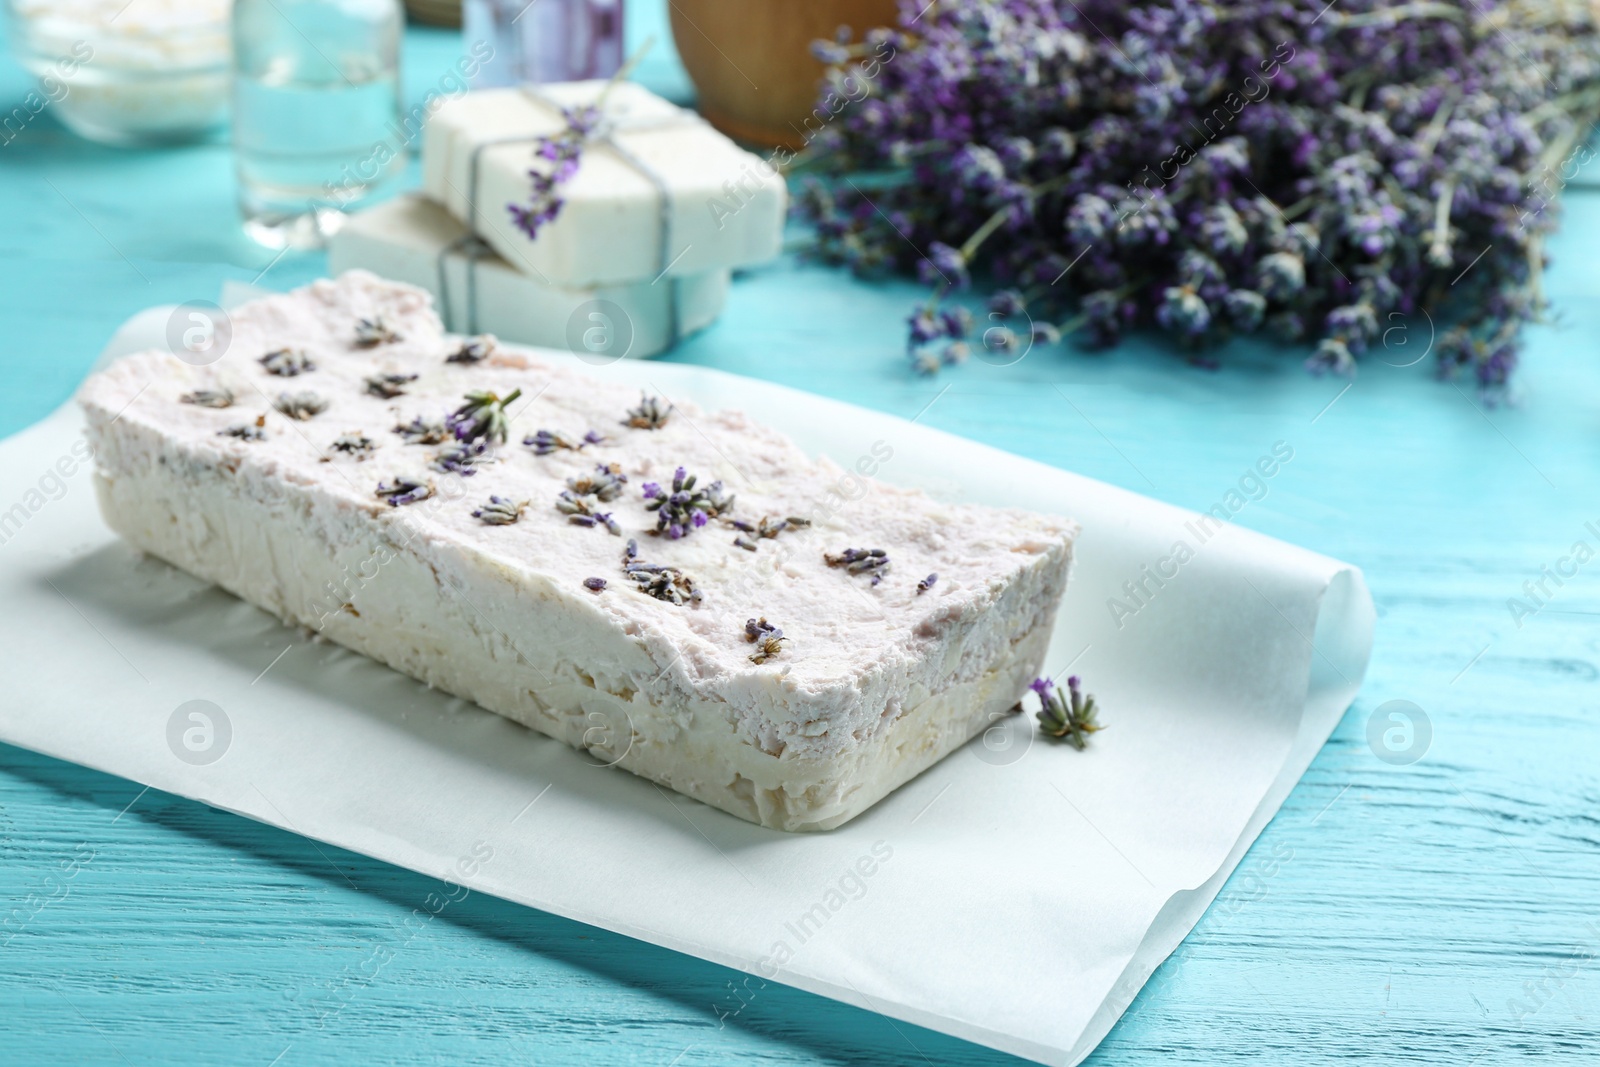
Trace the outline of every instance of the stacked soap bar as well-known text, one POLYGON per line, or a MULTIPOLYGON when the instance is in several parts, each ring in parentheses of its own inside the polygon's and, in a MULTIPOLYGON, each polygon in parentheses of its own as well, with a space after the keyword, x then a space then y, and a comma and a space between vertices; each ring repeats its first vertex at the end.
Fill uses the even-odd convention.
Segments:
MULTIPOLYGON (((445 335, 425 292, 356 272, 236 309, 232 345, 220 362, 197 368, 161 351, 126 358, 90 380, 82 391, 103 516, 129 542, 290 621, 592 754, 589 761, 623 769, 762 825, 785 830, 828 829, 852 818, 1007 714, 1039 672, 1067 579, 1077 525, 1067 519, 951 503, 870 480, 865 495, 844 497, 845 471, 736 411, 703 411, 685 398, 648 395, 590 376, 583 364, 445 335)), ((871 445, 872 464, 893 457, 892 443, 871 445)))
POLYGON ((621 355, 651 356, 671 347, 678 339, 708 326, 721 314, 729 288, 730 271, 717 269, 675 279, 577 288, 539 283, 471 236, 470 232, 439 205, 423 196, 410 194, 374 207, 353 218, 335 239, 330 250, 329 272, 336 275, 360 268, 431 291, 442 319, 470 333, 488 333, 507 340, 570 350, 599 362, 621 355))
POLYGON ((717 318, 725 299, 731 270, 764 262, 779 254, 787 194, 781 175, 694 115, 634 84, 591 81, 472 92, 442 105, 429 122, 423 139, 424 194, 358 213, 334 239, 329 260, 334 273, 360 267, 432 290, 449 327, 465 333, 494 332, 509 340, 605 357, 654 355, 717 318), (545 204, 560 203, 534 223, 519 220, 512 207, 530 207, 542 182, 545 204))

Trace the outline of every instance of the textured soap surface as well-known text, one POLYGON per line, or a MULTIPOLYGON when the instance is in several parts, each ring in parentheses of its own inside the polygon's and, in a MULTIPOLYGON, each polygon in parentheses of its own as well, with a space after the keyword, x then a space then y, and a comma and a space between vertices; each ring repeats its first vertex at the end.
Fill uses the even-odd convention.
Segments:
MULTIPOLYGON (((408 621, 403 651, 384 645, 385 612, 402 613, 434 592, 384 601, 381 572, 348 612, 293 586, 292 572, 326 567, 330 552, 385 536, 444 581, 484 579, 480 610, 511 644, 537 661, 527 681, 529 699, 543 709, 550 674, 566 671, 630 704, 629 716, 661 715, 686 737, 701 737, 704 760, 740 767, 714 786, 715 766, 693 771, 622 765, 735 811, 709 792, 766 776, 762 789, 833 787, 828 761, 847 759, 859 776, 900 719, 945 693, 982 691, 985 706, 1009 707, 1041 657, 1064 585, 1075 526, 1070 520, 937 501, 870 477, 893 453, 892 441, 873 442, 846 470, 826 459, 812 460, 780 434, 732 411, 704 412, 683 398, 661 398, 669 416, 656 430, 624 426, 640 395, 591 378, 580 365, 504 348, 475 365, 447 362, 460 340, 445 336, 424 292, 353 272, 238 311, 230 354, 214 366, 192 367, 163 352, 130 357, 90 380, 82 394, 102 467, 102 503, 114 528, 176 563, 192 568, 267 607, 450 689, 473 687, 451 675, 496 636, 408 621), (430 469, 443 445, 406 444, 394 427, 447 414, 472 389, 512 394, 510 440, 469 476, 430 469), (645 483, 669 484, 679 466, 735 498, 730 510, 676 539, 658 534, 645 483), (641 561, 680 569, 699 593, 696 601, 677 605, 645 594, 624 573, 624 545, 633 538, 641 561), (556 505, 561 493, 595 473, 599 464, 627 478, 614 500, 584 499, 619 527, 575 525, 556 505), (218 558, 208 545, 257 535, 229 527, 220 515, 247 504, 295 535, 269 543, 270 567, 234 546, 218 558), (892 563, 879 582, 828 561, 848 548, 882 548, 892 563), (764 618, 787 639, 766 662, 754 662, 746 622, 764 618), (433 497, 396 508, 376 492, 401 477, 433 485, 433 497), (301 352, 314 366, 292 377, 271 374, 257 356, 285 347, 301 352), (491 526, 473 515, 492 495, 527 506, 518 522, 491 526), (521 442, 542 430, 575 444, 590 435, 601 443, 539 455, 521 442), (360 319, 381 320, 398 338, 370 348, 355 343, 360 319), (281 394, 313 393, 309 419, 292 419, 274 407, 281 394), (558 651, 513 632, 524 624, 574 636, 558 651), (414 375, 394 398, 375 395, 367 383, 377 375, 414 375), (766 539, 728 524, 808 519, 766 539), (232 392, 234 405, 218 409, 182 400, 202 390, 232 392), (365 459, 336 450, 335 441, 360 437, 375 445, 365 459), (228 435, 240 426, 260 430, 264 441, 228 435)), ((880 794, 972 735, 976 709, 951 705, 918 744, 885 759, 880 794)), ((498 694, 473 694, 488 707, 563 737, 498 694)), ((846 818, 864 805, 834 795, 829 810, 846 818)), ((810 824, 790 810, 772 824, 810 824)), ((647 744, 629 758, 650 761, 647 744)))
MULTIPOLYGON (((528 201, 530 168, 546 166, 535 159, 534 138, 558 132, 564 123, 557 106, 517 88, 468 93, 441 106, 425 129, 422 154, 424 192, 486 240, 513 266, 550 285, 577 286, 631 282, 764 263, 780 253, 787 200, 786 184, 775 169, 696 117, 633 83, 622 83, 608 90, 605 107, 613 145, 600 138, 587 143, 574 176, 560 188, 565 203, 558 216, 531 239, 514 226, 506 205, 528 201)), ((604 81, 539 86, 539 94, 565 107, 595 102, 606 89, 604 81)))
POLYGON ((578 288, 547 285, 516 269, 491 250, 472 257, 460 246, 467 229, 436 204, 418 195, 401 196, 353 215, 329 243, 329 268, 335 274, 357 268, 428 289, 445 321, 458 332, 489 332, 511 342, 570 351, 596 358, 653 356, 715 321, 725 305, 731 275, 727 269, 624 284, 578 288))

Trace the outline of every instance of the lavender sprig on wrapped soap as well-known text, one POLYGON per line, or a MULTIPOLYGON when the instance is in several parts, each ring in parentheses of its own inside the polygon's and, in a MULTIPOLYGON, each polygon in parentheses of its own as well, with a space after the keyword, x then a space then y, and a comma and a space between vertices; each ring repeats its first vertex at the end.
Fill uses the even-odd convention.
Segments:
POLYGON ((842 111, 813 144, 827 167, 852 178, 803 192, 822 257, 871 275, 892 267, 919 274, 935 293, 909 317, 908 346, 914 368, 931 374, 965 356, 966 323, 943 315, 947 298, 977 276, 1004 287, 980 340, 1006 359, 1065 335, 1092 349, 1111 345, 1136 324, 1164 330, 1198 363, 1214 365, 1228 338, 1260 332, 1312 348, 1308 369, 1345 375, 1383 346, 1391 363, 1411 362, 1430 349, 1440 375, 1471 374, 1490 399, 1504 393, 1517 361, 1519 328, 1543 313, 1539 280, 1558 193, 1587 154, 1584 143, 1600 112, 1600 34, 1592 8, 1543 0, 1347 0, 1328 10, 1321 4, 1007 0, 964 4, 901 4, 902 27, 873 31, 861 46, 834 42, 820 52, 834 62, 828 92, 867 54, 892 50, 894 61, 880 64, 871 96, 842 111))
POLYGON ((528 170, 530 192, 528 204, 507 204, 514 225, 531 239, 536 239, 543 226, 556 220, 565 202, 558 192, 576 174, 584 145, 602 120, 599 108, 590 105, 574 108, 562 108, 565 125, 559 133, 537 139, 534 155, 547 166, 528 170))
POLYGON ((536 239, 542 227, 558 218, 565 202, 558 191, 577 174, 584 145, 599 132, 604 118, 606 100, 614 86, 627 79, 638 62, 654 43, 650 37, 614 74, 593 103, 561 108, 563 127, 554 134, 536 138, 535 155, 546 166, 529 170, 530 194, 527 205, 507 204, 515 226, 531 239, 536 239))

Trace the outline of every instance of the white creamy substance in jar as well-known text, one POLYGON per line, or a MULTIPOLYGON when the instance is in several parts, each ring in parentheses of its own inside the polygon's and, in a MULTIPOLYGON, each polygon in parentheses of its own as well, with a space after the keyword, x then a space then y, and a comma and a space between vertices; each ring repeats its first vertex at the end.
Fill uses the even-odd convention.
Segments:
POLYGON ((12 0, 13 44, 25 64, 41 81, 61 120, 81 134, 98 140, 131 143, 193 137, 214 127, 226 116, 231 59, 229 0, 12 0))

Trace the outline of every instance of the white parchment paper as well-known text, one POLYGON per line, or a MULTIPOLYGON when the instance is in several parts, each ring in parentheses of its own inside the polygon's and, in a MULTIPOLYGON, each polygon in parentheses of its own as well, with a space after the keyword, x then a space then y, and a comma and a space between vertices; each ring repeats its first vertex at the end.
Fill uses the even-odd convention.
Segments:
MULTIPOLYGON (((595 373, 712 407, 738 407, 849 467, 881 440, 894 450, 879 477, 957 499, 1072 515, 1085 529, 1047 668, 1083 674, 1109 725, 1083 754, 1034 736, 1031 716, 1008 719, 848 825, 821 835, 788 835, 763 829, 681 797, 306 634, 122 544, 99 521, 74 407, 0 443, 0 640, 11 661, 0 738, 426 873, 1046 1063, 1076 1064, 1100 1041, 1153 970, 1191 928, 1353 700, 1370 654, 1374 609, 1358 569, 1230 525, 1208 537, 1190 512, 890 416, 704 368, 623 361, 595 373), (203 764, 172 733, 195 725, 178 709, 197 699, 222 709, 203 764), (1106 603, 1130 581, 1145 585, 1138 611, 1115 623, 1106 603)), ((153 310, 124 326, 109 355, 160 346, 166 312, 153 310)))

